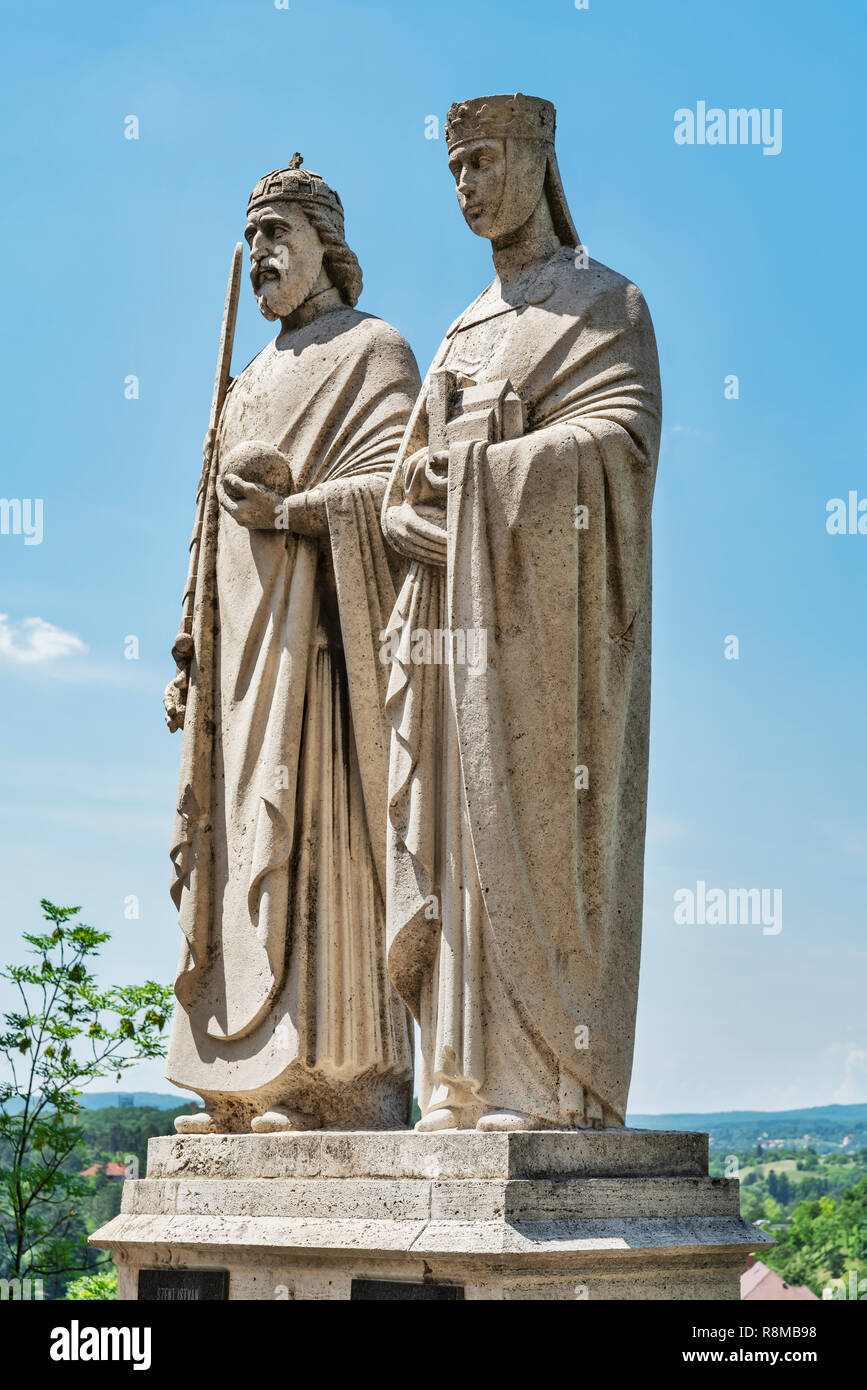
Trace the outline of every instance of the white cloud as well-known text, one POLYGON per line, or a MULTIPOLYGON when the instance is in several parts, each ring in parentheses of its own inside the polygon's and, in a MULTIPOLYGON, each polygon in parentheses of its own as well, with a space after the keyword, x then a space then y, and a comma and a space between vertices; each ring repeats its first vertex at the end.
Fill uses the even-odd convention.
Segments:
POLYGON ((672 816, 660 815, 649 815, 647 825, 647 839, 660 844, 684 842, 694 837, 694 824, 672 816))
POLYGON ((24 618, 15 624, 10 624, 7 615, 0 613, 0 658, 22 665, 50 662, 66 657, 87 654, 88 647, 76 636, 39 617, 24 618))
POLYGON ((833 1102, 840 1104, 854 1104, 862 1102, 867 1090, 867 1052, 861 1049, 850 1049, 846 1057, 843 1082, 833 1094, 833 1102))
POLYGON ((692 438, 705 440, 711 437, 707 431, 695 428, 691 426, 683 424, 676 424, 666 428, 663 432, 665 436, 682 435, 692 438))

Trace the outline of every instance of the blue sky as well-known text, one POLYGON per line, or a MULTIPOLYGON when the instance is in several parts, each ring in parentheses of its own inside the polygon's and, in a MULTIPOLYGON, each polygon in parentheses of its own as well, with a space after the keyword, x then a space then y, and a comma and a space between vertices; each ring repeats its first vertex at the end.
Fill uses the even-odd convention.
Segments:
MULTIPOLYGON (((861 4, 738 0, 698 7, 693 0, 532 0, 440 0, 436 5, 330 0, 193 0, 127 5, 33 0, 3 9, 4 284, 2 496, 44 500, 42 544, 0 534, 0 767, 0 958, 16 958, 20 932, 38 925, 40 897, 84 905, 86 920, 113 933, 105 979, 172 978, 179 938, 167 889, 169 839, 180 743, 162 725, 161 691, 169 676, 226 276, 252 184, 297 149, 340 190, 366 282, 361 306, 395 323, 426 367, 446 327, 491 278, 488 245, 471 236, 457 210, 443 139, 425 139, 425 121, 459 98, 521 89, 557 103, 559 159, 575 222, 592 255, 635 279, 649 300, 660 344, 666 420, 655 508, 654 702, 642 985, 631 1110, 661 1112, 867 1101, 865 893, 867 888, 864 601, 867 536, 829 536, 825 524, 828 499, 867 494, 865 450, 862 91, 866 24, 861 4), (674 924, 673 894, 696 885, 783 890, 783 930, 674 924), (781 109, 782 153, 766 157, 758 146, 676 145, 674 112, 697 105, 781 109), (126 116, 139 117, 140 139, 124 139, 126 116), (128 895, 140 898, 139 920, 123 917, 128 895), (140 378, 139 400, 124 399, 128 375, 140 378), (739 660, 724 658, 728 636, 739 638, 739 660), (739 377, 739 399, 724 396, 728 375, 739 377), (124 659, 128 636, 138 638, 139 659, 124 659)), ((271 335, 245 282, 234 357, 237 372, 271 335)), ((155 1064, 136 1071, 129 1086, 168 1090, 155 1064)))

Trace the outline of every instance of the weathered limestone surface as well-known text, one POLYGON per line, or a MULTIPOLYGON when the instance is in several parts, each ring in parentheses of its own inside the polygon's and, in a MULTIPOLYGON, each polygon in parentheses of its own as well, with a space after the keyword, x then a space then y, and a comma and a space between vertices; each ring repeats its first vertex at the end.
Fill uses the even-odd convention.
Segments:
POLYGON ((588 255, 573 224, 555 154, 555 111, 550 102, 520 94, 483 97, 452 106, 445 135, 459 204, 470 231, 491 243, 494 279, 445 333, 407 427, 383 503, 382 527, 391 545, 411 563, 389 624, 392 659, 386 707, 390 728, 387 918, 390 978, 421 1028, 420 1131, 599 1129, 623 1126, 632 1064, 641 934, 650 687, 651 515, 661 423, 659 366, 651 315, 637 286, 588 255), (430 628, 449 637, 450 662, 426 659, 421 638, 430 628))
POLYGON ((420 380, 412 351, 391 326, 355 308, 363 284, 359 265, 345 239, 342 200, 320 175, 301 168, 301 155, 258 182, 248 202, 246 229, 252 286, 262 314, 281 323, 277 337, 233 380, 228 380, 241 258, 240 246, 233 266, 179 633, 173 648, 179 672, 165 694, 167 722, 184 733, 172 849, 172 893, 183 935, 167 1076, 205 1099, 205 1111, 177 1121, 184 1132, 304 1130, 333 1125, 385 1130, 408 1122, 413 1094, 409 1018, 388 981, 385 954, 385 671, 374 655, 395 598, 395 563, 380 533, 379 507, 420 380))
MULTIPOLYGON (((659 365, 650 313, 637 286, 588 255, 572 221, 554 149, 555 111, 549 102, 519 94, 478 98, 451 107, 445 134, 459 204, 470 231, 491 243, 494 280, 447 331, 421 390, 410 348, 391 327, 356 311, 362 273, 345 240, 341 199, 297 157, 256 184, 247 209, 252 282, 263 315, 282 322, 276 341, 228 384, 239 256, 231 284, 176 657, 179 672, 165 696, 169 727, 185 729, 174 841, 174 894, 184 938, 167 1075, 204 1098, 205 1110, 178 1120, 179 1137, 152 1140, 147 1179, 125 1184, 122 1213, 91 1239, 117 1257, 121 1298, 136 1299, 140 1269, 228 1271, 230 1300, 388 1298, 360 1282, 385 1281, 397 1296, 489 1299, 737 1299, 746 1256, 769 1242, 740 1218, 737 1182, 707 1176, 707 1135, 625 1130, 638 990, 649 734, 652 507, 661 424, 659 365), (420 1028, 419 1127, 407 1131, 412 1088, 410 1014, 420 1028)), ((178 1277, 152 1285, 157 1296, 199 1296, 178 1277)))
POLYGON ((121 1214, 92 1239, 114 1251, 120 1268, 120 1297, 135 1300, 139 1268, 229 1269, 231 1299, 348 1299, 353 1278, 459 1285, 465 1298, 738 1298, 738 1278, 748 1254, 768 1241, 739 1217, 737 1181, 707 1177, 707 1135, 614 1130, 522 1133, 328 1133, 192 1136, 151 1140, 147 1179, 126 1183, 121 1214))

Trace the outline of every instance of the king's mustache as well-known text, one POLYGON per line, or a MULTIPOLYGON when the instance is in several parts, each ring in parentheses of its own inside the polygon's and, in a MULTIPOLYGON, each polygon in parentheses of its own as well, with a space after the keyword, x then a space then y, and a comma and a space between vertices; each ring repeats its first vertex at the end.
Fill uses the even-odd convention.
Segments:
POLYGON ((285 267, 279 260, 266 258, 257 262, 251 270, 251 277, 254 288, 258 289, 265 280, 278 280, 285 267))

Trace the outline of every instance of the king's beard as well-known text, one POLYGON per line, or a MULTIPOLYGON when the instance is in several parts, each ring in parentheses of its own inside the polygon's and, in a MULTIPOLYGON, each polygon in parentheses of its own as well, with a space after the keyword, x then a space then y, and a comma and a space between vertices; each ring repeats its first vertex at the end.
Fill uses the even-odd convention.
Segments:
POLYGON ((290 317, 312 294, 318 282, 322 268, 321 263, 304 275, 299 275, 297 268, 293 271, 266 263, 258 273, 265 272, 266 277, 253 284, 259 311, 270 322, 290 317))

